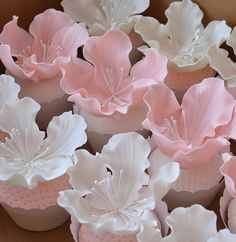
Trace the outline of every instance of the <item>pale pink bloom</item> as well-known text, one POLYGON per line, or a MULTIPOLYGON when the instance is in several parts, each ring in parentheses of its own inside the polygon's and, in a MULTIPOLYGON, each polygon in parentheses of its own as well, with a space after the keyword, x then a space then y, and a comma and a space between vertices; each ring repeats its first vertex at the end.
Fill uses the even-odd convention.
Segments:
POLYGON ((118 30, 108 30, 103 36, 95 37, 90 37, 84 46, 83 52, 86 61, 76 58, 71 58, 70 62, 62 64, 63 77, 61 81, 61 86, 67 94, 71 94, 69 101, 74 102, 89 113, 96 116, 108 116, 119 113, 126 114, 130 108, 142 102, 143 96, 150 85, 163 82, 167 74, 167 58, 160 55, 155 51, 148 52, 142 60, 138 62, 132 67, 129 58, 129 54, 132 48, 131 42, 128 36, 124 33, 118 30))
POLYGON ((160 151, 174 160, 179 162, 182 168, 196 168, 204 165, 211 161, 219 152, 223 152, 229 147, 229 142, 222 137, 230 138, 235 138, 236 132, 234 125, 235 119, 235 99, 225 89, 223 80, 216 78, 209 78, 202 81, 202 83, 192 86, 185 94, 181 105, 180 106, 173 92, 167 87, 163 85, 157 85, 150 88, 144 99, 149 108, 149 112, 146 119, 143 123, 144 127, 152 131, 154 140, 160 151))
POLYGON ((84 44, 88 37, 88 34, 86 30, 78 24, 73 22, 69 15, 53 9, 49 9, 44 12, 36 16, 30 25, 28 33, 17 25, 18 17, 13 16, 13 20, 6 24, 0 36, 0 57, 7 70, 19 79, 29 79, 38 82, 38 81, 52 78, 60 73, 59 64, 60 62, 69 56, 77 56, 77 48, 84 44))

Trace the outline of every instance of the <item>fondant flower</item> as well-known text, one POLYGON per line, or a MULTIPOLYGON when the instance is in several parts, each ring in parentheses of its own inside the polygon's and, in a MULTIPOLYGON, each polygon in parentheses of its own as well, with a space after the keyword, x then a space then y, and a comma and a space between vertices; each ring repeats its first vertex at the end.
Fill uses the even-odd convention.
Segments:
POLYGON ((0 181, 6 181, 14 185, 24 186, 30 188, 36 187, 39 181, 48 181, 56 178, 64 174, 69 166, 73 165, 72 155, 77 147, 83 145, 86 141, 86 135, 85 131, 86 125, 84 119, 78 115, 72 115, 71 112, 66 112, 59 116, 53 118, 48 127, 46 139, 45 136, 45 132, 40 131, 35 121, 36 115, 40 108, 40 106, 32 99, 27 97, 18 101, 6 103, 0 112, 0 130, 8 133, 8 137, 0 145, 0 181))
POLYGON ((142 231, 138 234, 137 238, 138 242, 201 242, 234 242, 236 238, 236 234, 232 234, 226 229, 222 230, 217 233, 216 222, 217 217, 215 213, 206 209, 199 205, 194 205, 188 208, 177 208, 171 212, 171 213, 167 218, 167 222, 171 229, 171 233, 167 237, 161 238, 159 231, 152 227, 147 224, 143 225, 142 231))
POLYGON ((218 46, 228 38, 230 34, 231 28, 226 25, 225 21, 211 21, 205 29, 202 23, 203 14, 198 5, 189 0, 182 0, 184 1, 171 3, 165 13, 168 20, 166 24, 164 25, 160 23, 155 19, 151 17, 143 17, 138 20, 134 30, 141 35, 144 40, 149 46, 157 49, 162 54, 167 56, 171 67, 178 70, 179 68, 191 71, 199 70, 206 66, 208 62, 207 52, 210 46, 215 44, 218 46))
POLYGON ((110 30, 102 36, 96 37, 91 37, 86 43, 83 50, 84 55, 88 62, 77 58, 71 58, 70 62, 62 64, 63 77, 61 81, 61 85, 65 92, 71 95, 68 100, 76 103, 87 112, 95 116, 109 116, 115 114, 126 114, 128 109, 142 102, 143 96, 150 85, 162 82, 167 74, 167 61, 166 57, 159 55, 156 51, 148 52, 144 58, 131 67, 129 58, 129 54, 132 48, 131 42, 126 34, 118 30, 110 30))
POLYGON ((29 33, 28 33, 17 25, 18 17, 13 17, 13 20, 6 24, 0 36, 0 57, 7 70, 19 79, 29 79, 37 82, 41 80, 51 79, 52 78, 60 73, 59 64, 60 62, 69 56, 77 56, 77 48, 84 44, 88 37, 88 34, 86 30, 78 24, 74 23, 68 15, 62 12, 53 9, 49 9, 35 17, 29 28, 29 33))
POLYGON ((179 168, 178 164, 174 162, 161 168, 158 174, 150 180, 148 175, 144 171, 149 165, 148 156, 150 151, 150 147, 144 138, 136 133, 127 133, 123 134, 114 135, 104 147, 100 155, 99 152, 94 156, 83 150, 76 152, 78 161, 73 167, 69 168, 70 182, 75 190, 62 191, 58 200, 59 205, 63 206, 69 213, 81 223, 90 225, 94 231, 107 232, 120 236, 138 233, 142 221, 146 220, 154 226, 161 227, 152 211, 155 206, 154 197, 152 189, 156 192, 156 203, 160 202, 162 197, 167 193, 171 185, 177 178, 179 174, 179 168))
POLYGON ((61 3, 64 9, 64 11, 71 15, 74 20, 83 23, 87 26, 88 30, 91 35, 100 35, 104 33, 108 30, 114 28, 118 28, 128 33, 133 27, 136 21, 140 16, 136 14, 144 12, 149 6, 151 0, 124 0, 120 1, 114 0, 98 0, 100 1, 92 0, 63 0, 61 3))
MULTIPOLYGON (((226 80, 226 86, 229 88, 235 88, 236 86, 236 64, 228 57, 228 53, 226 49, 220 48, 216 45, 215 45, 210 48, 208 52, 210 65, 217 71, 224 80, 226 80)), ((236 53, 236 28, 234 28, 230 36, 227 41, 227 45, 233 48, 234 52, 235 55, 236 53)))
POLYGON ((174 160, 179 162, 182 168, 196 168, 205 165, 211 161, 218 153, 223 152, 228 149, 229 143, 224 137, 228 138, 230 137, 234 138, 236 134, 235 125, 235 99, 225 89, 223 80, 216 78, 209 78, 202 81, 202 83, 194 85, 187 91, 180 106, 172 90, 163 85, 152 86, 144 97, 145 101, 149 108, 149 112, 146 119, 143 123, 144 127, 152 131, 154 140, 161 152, 174 160))

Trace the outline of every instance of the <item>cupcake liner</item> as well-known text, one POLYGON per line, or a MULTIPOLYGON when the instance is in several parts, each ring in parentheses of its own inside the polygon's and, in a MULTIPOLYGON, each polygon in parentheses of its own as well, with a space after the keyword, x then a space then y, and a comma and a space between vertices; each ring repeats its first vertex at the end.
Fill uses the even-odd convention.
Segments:
POLYGON ((87 124, 87 130, 88 141, 95 152, 100 152, 102 148, 114 134, 123 133, 134 131, 140 134, 146 138, 148 137, 149 131, 142 128, 142 123, 146 116, 147 110, 146 106, 138 106, 131 109, 127 114, 123 115, 116 119, 111 117, 96 117, 88 113, 83 110, 78 111, 77 107, 75 107, 74 112, 79 114, 83 116, 87 124))
POLYGON ((170 88, 176 90, 182 90, 187 89, 191 86, 195 84, 199 83, 204 79, 209 77, 213 77, 215 75, 215 71, 208 65, 204 68, 196 71, 190 72, 179 72, 172 70, 168 70, 168 74, 165 80, 165 84, 170 88))
POLYGON ((15 222, 19 226, 25 229, 32 231, 43 231, 52 229, 59 226, 63 223, 68 219, 69 215, 65 210, 57 205, 57 200, 59 191, 64 190, 70 188, 67 174, 58 178, 48 182, 39 183, 38 187, 31 190, 23 187, 12 186, 6 183, 0 182, 0 201, 2 205, 7 212, 15 222))
POLYGON ((89 226, 87 225, 82 225, 79 231, 79 242, 137 242, 136 234, 132 235, 124 236, 117 236, 110 233, 103 232, 103 233, 98 234, 93 232, 89 226))
MULTIPOLYGON (((165 197, 164 200, 168 203, 168 208, 172 209, 179 206, 183 206, 185 207, 190 206, 196 203, 206 206, 210 204, 213 199, 222 185, 221 181, 223 177, 219 170, 220 167, 223 163, 221 156, 217 155, 213 160, 204 166, 199 168, 189 169, 180 169, 180 175, 176 182, 172 185, 171 189, 165 197)), ((149 158, 151 164, 148 171, 151 176, 155 174, 161 166, 166 164, 172 161, 170 158, 161 153, 160 149, 155 149, 151 154, 149 158)))

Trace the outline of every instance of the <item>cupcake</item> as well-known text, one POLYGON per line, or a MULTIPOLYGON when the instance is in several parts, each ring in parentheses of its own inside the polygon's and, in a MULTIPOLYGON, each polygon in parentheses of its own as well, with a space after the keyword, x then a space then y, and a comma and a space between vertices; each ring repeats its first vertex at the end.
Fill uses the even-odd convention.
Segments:
POLYGON ((75 225, 72 224, 72 230, 74 239, 81 242, 120 241, 137 241, 136 236, 139 233, 141 224, 146 220, 153 227, 163 231, 165 235, 167 231, 164 219, 168 214, 166 205, 163 206, 162 198, 168 191, 170 186, 177 178, 179 174, 179 167, 177 163, 173 162, 165 166, 161 167, 159 173, 151 178, 144 172, 149 165, 148 156, 150 152, 150 147, 146 140, 141 136, 136 133, 128 133, 123 134, 114 135, 104 147, 101 153, 98 153, 94 156, 89 153, 85 150, 76 151, 76 164, 68 170, 70 176, 70 180, 73 190, 68 190, 60 193, 58 200, 59 205, 63 207, 72 215, 74 223, 77 221, 77 226, 81 225, 80 229, 75 229, 75 225), (159 214, 153 210, 156 207, 162 208, 159 214), (156 195, 154 199, 154 190, 156 195))
POLYGON ((229 151, 229 138, 235 138, 236 132, 234 125, 235 121, 235 101, 232 95, 225 89, 223 80, 215 78, 207 78, 200 83, 192 86, 185 94, 181 106, 178 102, 172 90, 163 85, 152 86, 144 97, 144 99, 149 108, 149 112, 146 119, 143 123, 144 127, 152 131, 152 140, 156 146, 156 150, 153 151, 149 158, 151 163, 149 172, 152 176, 161 165, 166 164, 174 160, 180 164, 180 175, 169 194, 167 194, 166 199, 170 208, 181 206, 189 206, 196 203, 199 203, 205 206, 209 204, 220 187, 223 176, 218 170, 223 163, 220 154, 229 151), (165 103, 165 107, 163 110, 163 103, 165 103))
POLYGON ((74 23, 68 15, 62 12, 53 9, 49 9, 44 12, 36 16, 29 27, 29 33, 17 26, 18 17, 13 16, 13 20, 5 25, 0 36, 0 57, 6 68, 6 72, 12 74, 16 79, 17 83, 21 85, 20 97, 29 96, 36 100, 42 107, 37 118, 41 129, 45 129, 53 116, 58 115, 73 108, 67 101, 67 97, 60 86, 61 73, 59 67, 60 63, 67 60, 71 56, 76 56, 78 47, 82 46, 88 38, 88 34, 86 30, 78 24, 74 23))
POLYGON ((79 112, 85 119, 88 126, 87 130, 88 140, 95 151, 101 151, 102 147, 113 134, 135 131, 145 136, 149 134, 142 126, 142 122, 145 118, 147 113, 147 109, 143 102, 143 96, 150 86, 157 83, 163 83, 165 77, 167 73, 166 65, 167 61, 166 57, 160 55, 155 51, 146 53, 143 59, 132 66, 129 59, 129 54, 132 48, 131 42, 126 34, 118 30, 110 30, 102 36, 90 37, 84 46, 83 51, 86 61, 78 58, 71 58, 70 61, 61 65, 63 76, 61 82, 62 89, 70 96, 68 100, 76 104, 75 112, 79 112))
POLYGON ((6 139, 0 143, 0 201, 2 205, 17 224, 21 227, 29 230, 36 231, 48 230, 56 227, 63 223, 68 217, 64 210, 57 205, 58 191, 71 188, 66 175, 67 168, 73 165, 73 160, 72 156, 76 148, 82 145, 86 142, 86 135, 85 131, 86 125, 84 119, 78 115, 74 115, 70 112, 66 112, 59 116, 53 118, 48 127, 47 133, 40 131, 35 121, 36 115, 40 108, 40 105, 30 98, 27 97, 13 102, 7 102, 0 111, 0 130, 4 131, 7 135, 6 139))
POLYGON ((207 52, 212 45, 220 46, 230 35, 231 28, 226 25, 225 21, 211 21, 205 29, 202 23, 203 14, 198 5, 189 0, 180 1, 171 3, 165 14, 168 20, 166 25, 159 23, 159 21, 152 17, 143 17, 138 20, 135 26, 135 31, 140 34, 149 47, 157 49, 159 53, 168 57, 168 74, 164 82, 177 93, 180 100, 185 92, 191 85, 201 82, 205 78, 214 76, 215 74, 214 70, 210 67, 207 52))

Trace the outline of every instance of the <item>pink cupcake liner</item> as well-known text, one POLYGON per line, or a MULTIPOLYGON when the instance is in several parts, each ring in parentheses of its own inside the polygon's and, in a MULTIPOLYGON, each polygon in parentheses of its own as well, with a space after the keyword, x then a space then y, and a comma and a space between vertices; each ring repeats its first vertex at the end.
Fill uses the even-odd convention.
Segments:
POLYGON ((127 236, 117 236, 110 233, 106 233, 106 232, 98 234, 95 234, 88 225, 82 225, 79 231, 79 242, 137 242, 136 234, 127 236))
POLYGON ((168 74, 165 80, 165 84, 170 88, 176 90, 180 90, 187 89, 193 85, 199 83, 204 79, 209 77, 213 77, 215 75, 215 71, 208 65, 206 67, 200 70, 195 71, 191 72, 180 72, 169 70, 168 69, 168 74))
POLYGON ((70 189, 71 187, 68 181, 69 179, 67 175, 64 175, 51 181, 45 182, 40 182, 36 188, 32 189, 28 189, 23 187, 15 186, 10 185, 4 182, 0 182, 0 202, 5 204, 13 208, 19 208, 27 210, 34 209, 45 209, 50 206, 57 204, 57 199, 60 191, 70 189))

